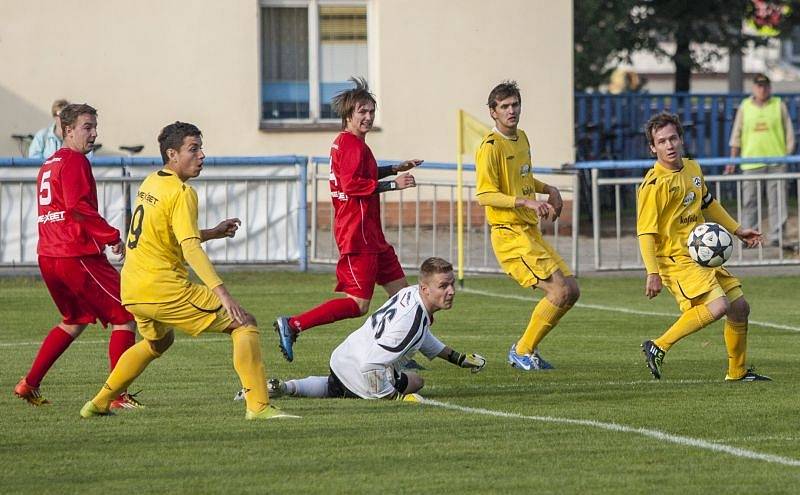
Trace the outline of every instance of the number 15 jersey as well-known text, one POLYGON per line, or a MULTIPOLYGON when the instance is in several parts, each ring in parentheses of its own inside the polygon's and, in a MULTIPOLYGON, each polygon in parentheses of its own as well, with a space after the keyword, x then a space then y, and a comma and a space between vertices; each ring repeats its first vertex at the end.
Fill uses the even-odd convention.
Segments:
POLYGON ((121 274, 121 294, 123 304, 169 302, 178 299, 190 285, 188 273, 180 243, 189 238, 201 238, 197 224, 198 212, 198 201, 196 191, 190 186, 181 181, 171 170, 163 169, 148 176, 141 185, 138 191, 126 245, 126 257, 121 274))

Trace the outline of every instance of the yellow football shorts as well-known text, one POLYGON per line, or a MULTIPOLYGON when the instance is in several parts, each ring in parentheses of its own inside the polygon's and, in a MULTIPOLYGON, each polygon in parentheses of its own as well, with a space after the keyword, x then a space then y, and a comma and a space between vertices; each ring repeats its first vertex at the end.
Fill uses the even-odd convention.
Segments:
POLYGON ((230 326, 232 320, 216 295, 207 287, 203 285, 192 284, 178 300, 162 303, 141 303, 125 305, 126 309, 134 315, 139 332, 144 339, 151 340, 161 340, 171 329, 176 328, 192 336, 196 336, 203 332, 221 332, 230 326))
POLYGON ((688 256, 677 256, 673 257, 658 257, 659 270, 663 285, 672 293, 681 310, 685 311, 697 305, 707 303, 722 296, 727 296, 730 303, 743 296, 741 282, 723 267, 707 268, 699 265, 688 256))
POLYGON ((533 225, 492 225, 491 230, 491 241, 498 262, 506 273, 524 287, 536 286, 540 280, 548 279, 551 275, 560 269, 564 276, 571 276, 572 272, 559 254, 543 238, 537 226, 533 225))

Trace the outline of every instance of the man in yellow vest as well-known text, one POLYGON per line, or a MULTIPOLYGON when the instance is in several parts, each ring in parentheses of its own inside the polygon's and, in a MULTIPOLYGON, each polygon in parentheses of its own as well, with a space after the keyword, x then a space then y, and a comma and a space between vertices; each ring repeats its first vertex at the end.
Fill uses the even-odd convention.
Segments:
MULTIPOLYGON (((741 102, 737 111, 732 130, 729 144, 731 158, 784 156, 792 153, 795 146, 793 126, 786 105, 777 97, 772 96, 770 80, 765 74, 757 74, 753 81, 752 95, 741 102)), ((769 228, 766 235, 772 246, 779 246, 781 235, 786 238, 785 228, 788 216, 786 181, 772 180, 766 182, 766 197, 768 204, 769 228)), ((761 182, 753 180, 742 182, 742 216, 740 220, 743 227, 759 229, 758 192, 761 182)), ((743 163, 741 168, 743 175, 760 174, 774 174, 787 172, 787 164, 743 163)), ((735 173, 735 165, 729 164, 725 169, 725 174, 735 173)))

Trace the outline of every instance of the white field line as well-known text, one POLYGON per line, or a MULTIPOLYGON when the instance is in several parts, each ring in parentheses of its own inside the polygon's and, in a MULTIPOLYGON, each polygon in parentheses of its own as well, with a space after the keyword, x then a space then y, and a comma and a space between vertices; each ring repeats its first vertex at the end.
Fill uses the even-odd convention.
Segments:
MULTIPOLYGON (((648 316, 664 316, 676 318, 680 315, 673 313, 637 310, 622 307, 598 305, 592 304, 578 303, 574 306, 581 308, 594 309, 598 310, 648 316)), ((532 298, 510 294, 501 294, 467 288, 463 288, 462 292, 490 297, 518 300, 532 302, 536 301, 532 298)), ((770 328, 800 332, 800 327, 767 322, 758 321, 750 319, 749 324, 770 328)))
POLYGON ((462 412, 505 418, 527 420, 548 423, 563 424, 596 428, 616 432, 637 434, 655 439, 659 441, 723 453, 742 458, 795 467, 800 467, 800 460, 791 458, 744 449, 720 443, 685 436, 675 435, 652 429, 632 427, 615 423, 609 423, 591 420, 574 419, 545 416, 531 416, 479 408, 468 407, 422 398, 420 403, 462 412))
POLYGON ((761 437, 748 436, 744 437, 737 437, 725 439, 714 439, 713 442, 733 442, 737 441, 758 442, 780 441, 783 442, 796 442, 800 441, 800 437, 794 436, 765 436, 761 437))
MULTIPOLYGON (((697 379, 663 380, 656 380, 651 378, 647 380, 623 381, 595 382, 559 382, 545 383, 539 382, 534 385, 527 382, 491 384, 492 390, 509 390, 530 389, 535 386, 536 390, 551 388, 561 389, 566 388, 597 387, 598 385, 610 387, 629 387, 641 385, 647 386, 660 387, 675 385, 689 385, 723 383, 723 380, 697 379)), ((463 390, 471 389, 482 390, 487 386, 482 384, 459 384, 458 389, 463 390)), ((425 390, 442 390, 449 389, 449 386, 443 386, 431 385, 425 384, 425 390)))

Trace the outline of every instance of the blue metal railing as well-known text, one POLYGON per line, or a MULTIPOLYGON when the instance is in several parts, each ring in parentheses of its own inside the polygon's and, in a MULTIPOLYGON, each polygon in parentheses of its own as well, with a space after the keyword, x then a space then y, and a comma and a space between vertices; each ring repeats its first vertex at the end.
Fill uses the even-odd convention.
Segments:
MULTIPOLYGON (((307 271, 308 265, 308 254, 306 238, 306 233, 308 229, 307 193, 308 173, 308 156, 285 155, 283 156, 255 156, 233 157, 206 157, 204 161, 204 167, 223 166, 280 166, 293 165, 297 167, 298 173, 297 179, 299 184, 298 190, 299 196, 297 207, 298 249, 298 268, 302 271, 307 271)), ((92 158, 92 165, 100 167, 120 167, 120 175, 124 177, 131 175, 126 171, 135 166, 151 166, 158 169, 164 165, 161 157, 137 157, 121 156, 119 157, 96 157, 92 158)), ((0 168, 37 169, 42 165, 42 160, 25 158, 9 157, 0 157, 0 168)), ((206 168, 204 174, 207 178, 214 175, 210 168, 206 168)))
MULTIPOLYGON (((232 157, 205 157, 204 165, 283 165, 292 164, 305 166, 308 157, 293 155, 285 155, 283 156, 254 156, 232 157)), ((93 165, 102 166, 146 166, 163 167, 162 157, 131 157, 127 156, 113 157, 103 156, 105 157, 95 157, 91 160, 93 165)), ((37 159, 10 157, 0 157, 0 167, 15 166, 33 166, 38 167, 42 165, 42 159, 37 159)))
MULTIPOLYGON (((621 170, 648 169, 652 167, 655 161, 654 157, 646 160, 605 160, 578 162, 569 168, 584 170, 596 169, 601 170, 621 170)), ((789 155, 782 157, 762 157, 734 158, 725 157, 705 158, 697 158, 696 161, 702 166, 723 166, 729 164, 756 163, 776 164, 793 163, 800 163, 800 155, 789 155)))
MULTIPOLYGON (((575 142, 579 160, 594 159, 613 159, 626 160, 646 158, 649 153, 643 133, 643 126, 652 114, 665 110, 678 114, 685 126, 685 142, 687 151, 696 157, 716 157, 728 154, 728 142, 737 107, 748 94, 717 94, 671 93, 664 94, 630 93, 617 95, 603 94, 582 94, 575 94, 575 142)), ((792 121, 797 123, 800 112, 800 94, 777 94, 786 105, 792 121)))

